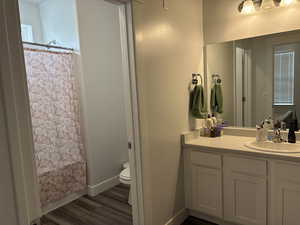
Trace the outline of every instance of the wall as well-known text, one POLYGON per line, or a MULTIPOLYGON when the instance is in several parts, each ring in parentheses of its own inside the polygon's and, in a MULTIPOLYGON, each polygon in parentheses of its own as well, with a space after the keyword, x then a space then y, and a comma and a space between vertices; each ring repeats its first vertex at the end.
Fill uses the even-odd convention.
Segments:
POLYGON ((0 213, 1 223, 5 224, 14 225, 18 224, 16 211, 14 187, 12 176, 11 159, 8 150, 8 146, 6 132, 6 121, 4 120, 4 116, 2 100, 2 89, 0 92, 0 125, 1 123, 0 130, 0 144, 1 142, 0 151, 0 175, 1 179, 0 192, 0 213))
POLYGON ((237 8, 241 0, 204 0, 204 34, 205 43, 211 43, 228 41, 246 38, 263 35, 300 29, 300 21, 298 18, 300 7, 300 3, 297 4, 288 8, 275 9, 265 12, 260 12, 253 15, 243 15, 238 12, 237 8))
POLYGON ((45 0, 40 3, 41 22, 43 29, 44 43, 48 43, 51 41, 56 40, 59 46, 71 47, 72 48, 79 49, 79 45, 76 16, 76 0, 45 0))
MULTIPOLYGON (((207 69, 206 67, 207 75, 207 87, 210 96, 210 91, 213 84, 212 78, 212 74, 219 74, 222 80, 223 102, 223 114, 220 115, 223 119, 229 122, 229 125, 234 125, 234 114, 232 109, 234 108, 234 99, 233 95, 234 91, 234 74, 233 67, 234 63, 233 48, 233 42, 228 42, 224 43, 211 45, 206 46, 206 63, 207 69)), ((210 97, 209 97, 208 101, 208 105, 210 105, 210 97)))
POLYGON ((41 23, 41 19, 39 5, 37 4, 32 3, 28 2, 25 0, 21 0, 19 1, 20 15, 22 24, 31 25, 32 25, 33 31, 34 42, 42 43, 43 41, 43 32, 41 23))
POLYGON ((77 5, 81 52, 83 77, 82 82, 83 104, 86 143, 88 162, 88 182, 90 186, 96 185, 108 179, 119 175, 123 163, 128 161, 126 122, 123 82, 119 19, 118 12, 118 7, 103 0, 94 0, 84 1, 78 0, 77 5))
POLYGON ((136 60, 141 128, 142 137, 144 189, 146 225, 163 225, 172 217, 185 207, 184 197, 183 176, 180 133, 190 130, 189 103, 189 86, 193 72, 199 72, 203 74, 202 49, 203 44, 202 21, 202 0, 191 0, 187 1, 177 0, 169 1, 168 10, 163 10, 161 0, 150 0, 143 3, 133 2, 133 17, 135 33, 136 60))

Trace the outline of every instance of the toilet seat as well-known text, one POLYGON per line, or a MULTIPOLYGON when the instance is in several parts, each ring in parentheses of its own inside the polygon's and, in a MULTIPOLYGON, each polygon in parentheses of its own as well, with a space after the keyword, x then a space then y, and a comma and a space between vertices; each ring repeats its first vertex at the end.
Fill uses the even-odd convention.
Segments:
POLYGON ((120 176, 120 180, 121 179, 125 181, 130 182, 131 181, 130 172, 130 168, 129 167, 125 169, 121 172, 120 176))
MULTIPOLYGON (((120 173, 119 177, 119 181, 123 184, 131 186, 131 180, 130 171, 129 162, 125 167, 125 163, 124 166, 125 169, 120 173)), ((132 205, 132 196, 131 198, 132 194, 132 189, 130 188, 129 196, 128 201, 129 205, 132 205)))

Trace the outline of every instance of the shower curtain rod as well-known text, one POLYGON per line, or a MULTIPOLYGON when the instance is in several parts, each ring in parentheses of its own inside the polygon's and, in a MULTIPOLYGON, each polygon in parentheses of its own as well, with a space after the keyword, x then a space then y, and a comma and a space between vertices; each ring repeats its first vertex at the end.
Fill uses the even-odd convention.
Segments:
POLYGON ((74 51, 74 50, 73 48, 69 48, 57 46, 42 44, 30 42, 23 42, 23 44, 26 44, 36 46, 45 47, 49 49, 52 48, 60 49, 65 50, 74 51))

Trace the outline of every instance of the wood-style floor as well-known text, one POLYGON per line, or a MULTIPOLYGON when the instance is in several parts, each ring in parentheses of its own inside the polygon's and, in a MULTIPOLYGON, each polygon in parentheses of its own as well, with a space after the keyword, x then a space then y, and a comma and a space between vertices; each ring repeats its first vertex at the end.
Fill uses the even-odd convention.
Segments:
POLYGON ((199 219, 193 217, 189 217, 182 225, 216 225, 218 224, 211 223, 203 220, 199 220, 199 219))
POLYGON ((95 197, 85 196, 67 205, 53 211, 43 217, 41 221, 41 225, 132 225, 132 210, 130 205, 128 204, 129 188, 124 185, 119 185, 95 197))
MULTIPOLYGON (((105 192, 100 194, 96 197, 84 196, 77 200, 52 212, 44 216, 41 220, 41 225, 132 225, 132 211, 131 207, 128 203, 129 189, 126 185, 119 185, 105 192)), ((197 218, 190 217, 181 225, 217 225, 211 223, 196 219, 197 218)))

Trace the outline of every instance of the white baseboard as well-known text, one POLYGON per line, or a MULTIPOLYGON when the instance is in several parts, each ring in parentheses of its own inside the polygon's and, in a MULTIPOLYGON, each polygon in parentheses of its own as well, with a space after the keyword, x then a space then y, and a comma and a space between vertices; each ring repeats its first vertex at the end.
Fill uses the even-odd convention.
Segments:
POLYGON ((96 185, 88 185, 88 195, 92 196, 93 197, 115 186, 119 184, 120 184, 119 177, 120 176, 117 176, 110 178, 96 185))
POLYGON ((75 193, 71 194, 63 199, 52 204, 49 204, 47 207, 43 208, 42 213, 44 215, 49 213, 50 212, 63 206, 66 205, 79 198, 88 193, 87 192, 85 189, 84 191, 77 193, 75 193))
POLYGON ((172 217, 165 225, 181 225, 188 217, 188 213, 186 209, 185 208, 181 210, 172 217))

